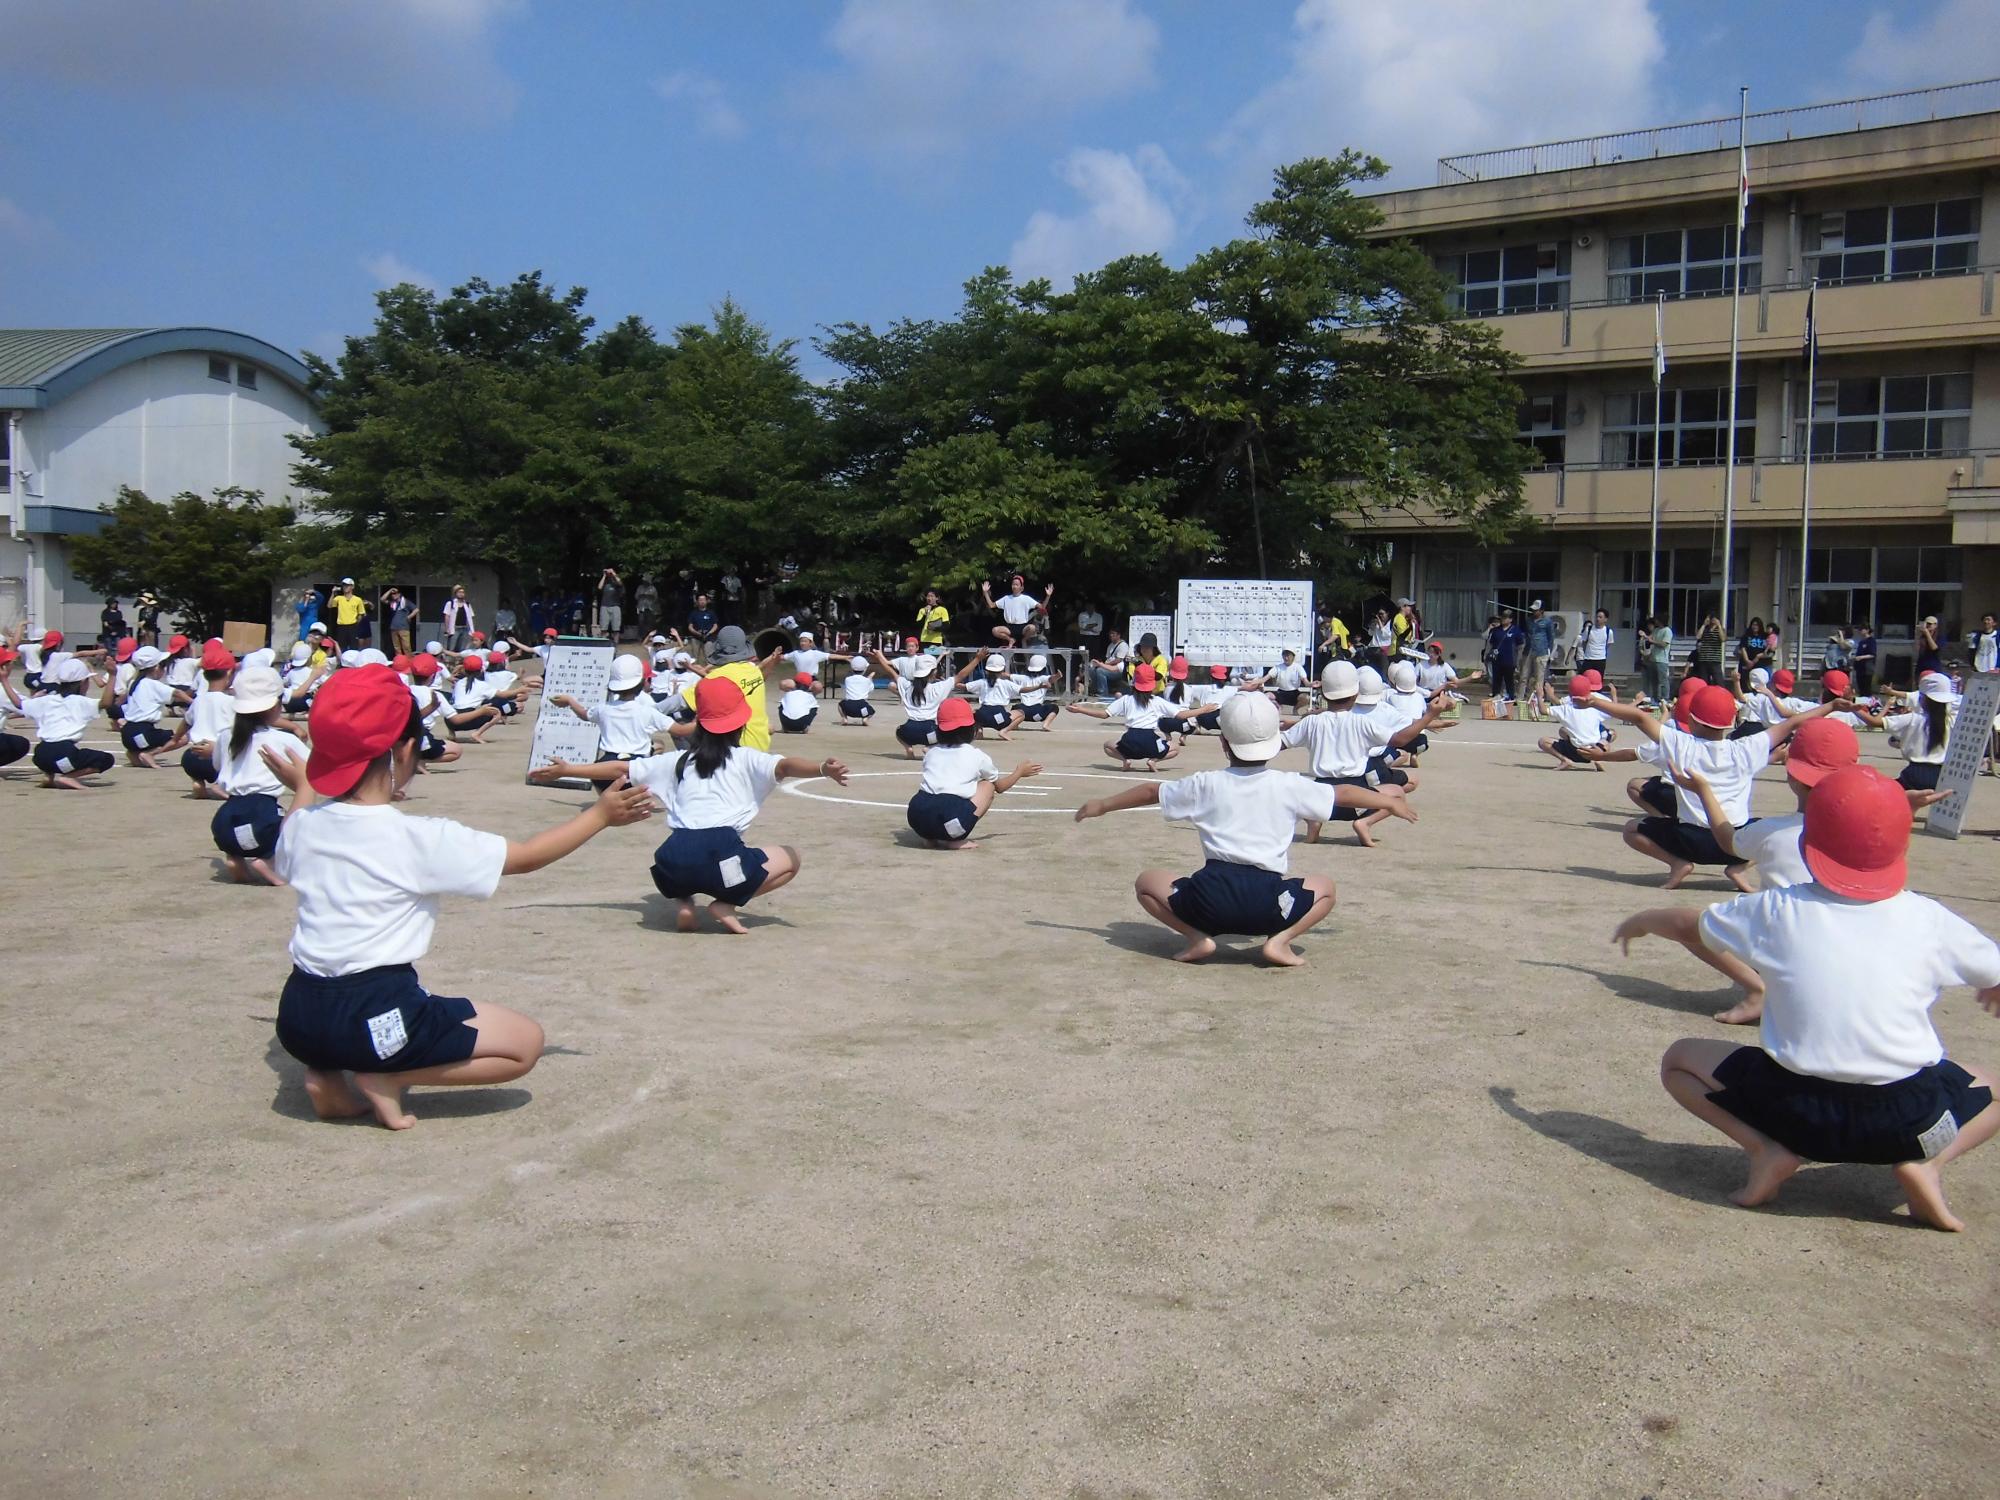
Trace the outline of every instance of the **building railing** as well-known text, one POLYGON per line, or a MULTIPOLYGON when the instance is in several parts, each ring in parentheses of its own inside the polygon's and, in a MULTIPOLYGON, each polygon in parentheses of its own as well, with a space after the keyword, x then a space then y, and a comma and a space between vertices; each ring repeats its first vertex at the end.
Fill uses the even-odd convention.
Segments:
MULTIPOLYGON (((1738 143, 1738 116, 1727 117, 1439 158, 1436 182, 1441 186, 1734 148, 1738 143)), ((1748 116, 1746 139, 1752 145, 1950 118, 2000 110, 2000 77, 1929 88, 1753 113, 1748 116)))

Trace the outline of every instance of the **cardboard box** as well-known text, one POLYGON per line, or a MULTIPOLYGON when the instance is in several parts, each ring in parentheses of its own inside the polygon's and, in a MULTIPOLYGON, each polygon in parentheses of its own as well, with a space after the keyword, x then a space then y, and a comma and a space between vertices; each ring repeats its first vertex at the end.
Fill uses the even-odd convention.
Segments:
POLYGON ((239 658, 251 651, 261 649, 267 644, 268 628, 265 624, 235 621, 225 621, 220 635, 224 645, 239 658))

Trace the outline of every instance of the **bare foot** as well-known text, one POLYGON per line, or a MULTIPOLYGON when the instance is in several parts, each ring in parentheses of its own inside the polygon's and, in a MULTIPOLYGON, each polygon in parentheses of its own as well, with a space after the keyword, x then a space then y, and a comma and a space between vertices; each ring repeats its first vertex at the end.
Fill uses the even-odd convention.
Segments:
POLYGON ((1665 890, 1677 890, 1696 868, 1690 863, 1677 861, 1670 865, 1669 873, 1661 888, 1665 890))
POLYGON ((1958 1232, 1964 1228, 1963 1222, 1950 1212, 1943 1197, 1939 1167, 1934 1161, 1919 1161, 1899 1164, 1892 1169, 1905 1194, 1913 1219, 1930 1227, 1949 1232, 1958 1232))
POLYGON ((1750 1025, 1760 1022, 1764 1004, 1764 994, 1749 996, 1730 1008, 1714 1013, 1713 1019, 1724 1025, 1750 1025))
POLYGON ((982 846, 968 839, 952 842, 941 842, 932 846, 942 851, 960 852, 977 850, 982 846))
POLYGON ((244 861, 239 856, 225 856, 225 865, 233 880, 238 884, 250 883, 250 875, 244 861))
POLYGON ((1357 820, 1353 826, 1356 834, 1358 844, 1362 847, 1371 849, 1377 847, 1374 838, 1365 821, 1357 820))
POLYGON ((1729 1196, 1732 1202, 1745 1207, 1758 1206, 1771 1200, 1785 1181, 1798 1171, 1802 1164, 1799 1156, 1774 1143, 1769 1146, 1749 1150, 1750 1164, 1749 1173, 1744 1186, 1729 1196))
POLYGON ((85 789, 84 784, 78 779, 68 776, 57 776, 50 779, 49 786, 77 790, 85 789))
POLYGON ((356 1072, 353 1078, 354 1086, 364 1098, 379 1122, 390 1130, 405 1130, 415 1125, 417 1119, 403 1109, 404 1087, 395 1074, 373 1074, 356 1072))
POLYGON ((707 909, 709 915, 726 931, 739 935, 747 934, 748 929, 738 920, 734 905, 718 900, 711 903, 707 909))
POLYGON ((679 902, 675 917, 676 930, 682 933, 693 932, 696 928, 698 919, 694 903, 686 900, 679 902))
POLYGON ((1747 875, 1748 863, 1739 863, 1727 867, 1724 872, 1726 878, 1740 891, 1747 894, 1754 893, 1756 888, 1750 883, 1747 875))
POLYGON ((1304 957, 1291 947, 1290 942, 1273 937, 1260 948, 1260 955, 1269 963, 1276 966, 1289 967, 1302 966, 1305 962, 1304 957))
POLYGON ((307 1068, 304 1077, 304 1084, 316 1115, 322 1119, 352 1118, 371 1113, 371 1104, 348 1083, 344 1074, 307 1068))
POLYGON ((1172 956, 1174 961, 1184 963, 1199 963, 1217 952, 1217 945, 1212 938, 1203 936, 1172 956))
POLYGON ((287 883, 277 873, 267 860, 260 858, 252 858, 246 861, 250 870, 265 883, 274 887, 284 887, 287 883))

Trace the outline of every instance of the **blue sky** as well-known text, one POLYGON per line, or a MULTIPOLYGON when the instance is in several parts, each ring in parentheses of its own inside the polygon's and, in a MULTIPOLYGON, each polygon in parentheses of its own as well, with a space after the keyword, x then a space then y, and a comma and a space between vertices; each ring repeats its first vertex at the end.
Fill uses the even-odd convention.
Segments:
POLYGON ((1428 182, 1436 155, 1732 112, 1739 82, 1761 108, 2000 74, 2000 0, 1790 4, 1775 0, 1290 0, 852 0, 671 4, 658 0, 146 0, 1 0, 0 327, 212 323, 326 353, 371 320, 373 290, 404 277, 439 287, 539 268, 560 285, 584 284, 601 325, 635 312, 664 332, 731 295, 777 335, 807 341, 823 323, 949 315, 965 279, 990 263, 1060 279, 1128 250, 1156 250, 1177 261, 1234 233, 1277 162, 1353 144, 1392 160, 1396 183, 1428 182))

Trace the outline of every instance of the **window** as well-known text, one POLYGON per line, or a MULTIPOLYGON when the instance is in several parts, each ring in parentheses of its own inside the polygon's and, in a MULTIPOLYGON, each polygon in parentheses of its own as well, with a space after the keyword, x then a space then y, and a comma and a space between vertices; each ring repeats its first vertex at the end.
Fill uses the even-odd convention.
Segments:
MULTIPOLYGON (((1812 452, 1814 459, 1855 459, 1956 456, 1968 448, 1972 377, 1968 372, 1942 374, 1880 377, 1866 376, 1817 381, 1812 394, 1812 452)), ((1804 452, 1804 419, 1800 420, 1794 432, 1795 450, 1804 452)))
POLYGON ((1863 208, 1823 213, 1806 221, 1804 243, 1807 274, 1825 281, 1887 280, 1965 273, 1978 261, 1978 199, 1963 198, 1934 202, 1863 208))
MULTIPOLYGON (((1720 612, 1719 557, 1707 547, 1662 549, 1658 554, 1657 593, 1652 595, 1656 609, 1675 634, 1677 648, 1690 648, 1705 616, 1720 612)), ((1644 550, 1608 550, 1601 554, 1601 590, 1598 603, 1626 633, 1627 642, 1645 614, 1654 579, 1651 553, 1644 550)), ((1747 619, 1747 549, 1738 548, 1733 557, 1732 624, 1747 619)))
MULTIPOLYGON (((1823 639, 1834 627, 1868 623, 1885 642, 1914 640, 1917 623, 1930 614, 1939 617, 1946 635, 1958 635, 1962 619, 1963 550, 1953 546, 1902 546, 1898 547, 1812 547, 1807 554, 1809 597, 1808 639, 1823 639)), ((1795 576, 1797 552, 1789 551, 1782 566, 1795 576)))
POLYGON ((257 388, 257 372, 254 367, 246 364, 237 364, 236 369, 236 382, 239 387, 253 390, 257 388))
POLYGON ((1557 584, 1560 573, 1560 552, 1555 549, 1443 549, 1423 554, 1421 568, 1423 614, 1425 626, 1440 635, 1483 636, 1488 618, 1504 605, 1525 620, 1531 600, 1539 597, 1550 610, 1557 608, 1557 584))
POLYGON ((207 370, 209 379, 218 380, 226 384, 231 380, 230 362, 218 357, 211 356, 208 360, 207 370))
POLYGON ((1570 275, 1570 246, 1567 238, 1445 256, 1440 268, 1456 285, 1452 305, 1463 314, 1478 316, 1566 307, 1570 275))
POLYGON ((1561 466, 1565 463, 1565 393, 1558 391, 1531 396, 1518 407, 1518 438, 1530 451, 1530 467, 1561 466))
MULTIPOLYGON (((1660 393, 1660 463, 1667 467, 1722 463, 1728 456, 1728 388, 1668 389, 1660 393)), ((1601 461, 1610 467, 1646 467, 1653 462, 1654 389, 1607 395, 1601 461)), ((1740 463, 1749 460, 1755 452, 1756 394, 1754 386, 1738 387, 1735 455, 1740 463)))
MULTIPOLYGON (((1649 302, 1662 293, 1671 298, 1712 295, 1729 291, 1729 269, 1735 249, 1736 232, 1734 224, 1696 229, 1670 229, 1612 238, 1609 248, 1609 299, 1615 302, 1649 302)), ((1761 279, 1761 224, 1752 224, 1744 234, 1741 272, 1744 289, 1758 289, 1761 279)))

